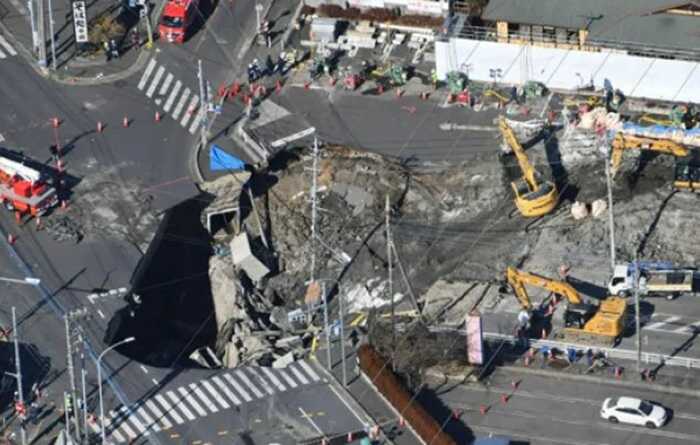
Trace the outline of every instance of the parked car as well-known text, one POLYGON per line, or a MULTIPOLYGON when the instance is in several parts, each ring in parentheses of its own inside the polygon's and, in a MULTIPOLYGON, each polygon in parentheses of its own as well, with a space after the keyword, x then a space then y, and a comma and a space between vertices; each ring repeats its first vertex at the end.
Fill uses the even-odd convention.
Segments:
POLYGON ((662 406, 653 402, 636 398, 628 397, 621 397, 617 398, 607 398, 603 403, 601 410, 601 417, 613 423, 619 422, 637 425, 645 426, 649 428, 658 428, 663 426, 668 418, 667 410, 662 406))

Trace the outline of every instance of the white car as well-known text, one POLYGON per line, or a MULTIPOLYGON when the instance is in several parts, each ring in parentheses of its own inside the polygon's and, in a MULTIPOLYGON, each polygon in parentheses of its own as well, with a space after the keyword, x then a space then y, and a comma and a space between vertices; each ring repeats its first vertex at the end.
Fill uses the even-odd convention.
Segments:
POLYGON ((620 397, 618 398, 607 398, 603 403, 601 410, 601 417, 613 423, 619 422, 645 426, 649 428, 657 428, 663 426, 667 420, 668 416, 666 409, 658 404, 648 401, 630 397, 620 397))

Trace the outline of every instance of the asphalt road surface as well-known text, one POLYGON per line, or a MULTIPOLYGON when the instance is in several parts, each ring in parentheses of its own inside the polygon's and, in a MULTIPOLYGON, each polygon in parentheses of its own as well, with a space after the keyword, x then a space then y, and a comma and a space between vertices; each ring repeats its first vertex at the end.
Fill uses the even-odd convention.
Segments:
POLYGON ((465 385, 433 382, 421 393, 421 399, 438 413, 449 416, 452 409, 461 411, 460 424, 450 428, 468 430, 484 435, 491 433, 510 437, 536 445, 544 444, 589 445, 622 445, 626 444, 645 445, 677 445, 698 443, 697 434, 700 428, 700 402, 697 398, 673 395, 652 391, 642 391, 618 387, 614 384, 594 384, 530 375, 520 376, 504 372, 497 372, 484 384, 465 385), (668 424, 657 430, 621 424, 612 424, 600 417, 599 412, 604 398, 617 396, 630 396, 655 401, 673 410, 673 416, 668 424), (489 408, 485 415, 480 414, 481 404, 489 408), (511 396, 505 404, 500 401, 503 394, 511 396), (520 382, 516 390, 512 389, 512 381, 520 382))

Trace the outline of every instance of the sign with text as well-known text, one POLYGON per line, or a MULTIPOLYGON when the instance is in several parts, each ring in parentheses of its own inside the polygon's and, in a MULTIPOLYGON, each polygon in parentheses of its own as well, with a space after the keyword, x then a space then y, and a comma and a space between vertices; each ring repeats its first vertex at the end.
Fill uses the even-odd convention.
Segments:
POLYGON ((86 9, 85 1, 75 1, 72 3, 73 11, 73 19, 75 36, 75 40, 77 44, 89 42, 88 33, 88 29, 86 9))
POLYGON ((468 363, 474 365, 482 365, 484 361, 483 358, 483 346, 482 323, 480 315, 472 315, 470 314, 466 316, 465 322, 466 326, 467 345, 468 363))

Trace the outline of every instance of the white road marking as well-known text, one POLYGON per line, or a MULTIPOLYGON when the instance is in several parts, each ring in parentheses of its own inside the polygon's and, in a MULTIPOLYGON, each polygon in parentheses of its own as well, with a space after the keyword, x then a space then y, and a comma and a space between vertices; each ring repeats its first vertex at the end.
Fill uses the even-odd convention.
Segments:
POLYGON ((157 422, 156 422, 145 411, 143 406, 140 406, 136 412, 146 423, 146 429, 148 430, 152 430, 156 432, 160 431, 160 427, 157 422))
POLYGON ((128 440, 117 430, 119 429, 114 429, 116 430, 111 431, 109 435, 114 437, 120 442, 125 442, 128 440))
POLYGON ((154 398, 165 410, 166 413, 171 416, 176 423, 180 424, 184 423, 184 419, 180 416, 170 403, 160 394, 156 394, 154 398))
POLYGON ((161 65, 156 72, 155 76, 151 82, 146 94, 147 97, 150 98, 152 97, 165 71, 165 67, 161 65))
POLYGON ((186 406, 182 400, 173 392, 169 391, 166 394, 173 402, 184 414, 190 421, 195 420, 196 417, 193 414, 186 406))
POLYGON ((246 390, 245 391, 232 376, 228 374, 224 374, 223 376, 228 382, 232 384, 232 385, 240 395, 244 398, 246 402, 249 402, 253 400, 252 398, 246 390))
POLYGON ((270 145, 274 148, 278 148, 283 146, 289 143, 302 138, 312 134, 316 131, 314 127, 309 127, 309 128, 279 139, 274 141, 270 145))
POLYGON ((11 56, 17 55, 16 51, 2 35, 0 35, 0 45, 2 45, 7 51, 11 56))
POLYGON ((311 377, 313 381, 318 381, 321 379, 320 378, 312 368, 306 361, 302 360, 298 362, 297 362, 311 377))
POLYGON ((97 311, 99 315, 102 319, 105 319, 105 316, 99 308, 97 311))
POLYGON ((4 136, 1 134, 0 135, 0 143, 5 141, 6 140, 4 136))
POLYGON ((666 320, 653 323, 650 324, 646 326, 643 326, 642 329, 647 330, 654 330, 658 331, 660 327, 665 325, 666 324, 674 323, 675 322, 681 319, 682 318, 677 316, 673 316, 671 317, 666 319, 666 320))
POLYGON ((235 396, 225 384, 218 376, 214 376, 211 380, 218 386, 235 405, 240 405, 241 401, 235 396))
POLYGON ((188 130, 190 134, 194 134, 198 129, 202 120, 202 114, 201 112, 197 112, 190 126, 189 130, 188 130))
POLYGON ((182 82, 178 79, 173 89, 167 99, 165 104, 163 108, 165 112, 169 112, 169 111, 172 106, 174 102, 174 100, 182 86, 182 82))
POLYGON ((287 383, 291 388, 294 388, 298 386, 298 384, 285 372, 285 368, 279 368, 278 370, 287 383))
POLYGON ((158 379, 157 381, 154 377, 152 380, 152 381, 156 387, 157 386, 159 385, 158 379))
POLYGON ((0 50, 0 59, 5 59, 7 56, 6 57, 5 53, 0 50))
MULTIPOLYGON (((265 391, 268 395, 272 395, 274 394, 274 390, 270 388, 270 386, 268 382, 260 375, 256 373, 255 378, 259 381, 263 382, 262 386, 265 391)), ((248 368, 249 370, 252 368, 248 368)))
POLYGON ((689 324, 689 325, 681 327, 672 331, 672 332, 679 333, 693 333, 697 330, 700 330, 700 321, 689 324))
POLYGON ((112 417, 112 421, 110 423, 113 427, 112 435, 120 428, 131 438, 135 438, 137 435, 128 425, 125 418, 120 416, 116 412, 112 411, 110 413, 112 417), (114 420, 115 420, 119 417, 118 423, 115 424, 114 420))
POLYGON ((191 89, 187 88, 183 91, 183 93, 174 110, 172 115, 173 119, 177 119, 182 111, 183 108, 185 104, 191 93, 191 89))
POLYGON ((226 401, 212 385, 212 384, 205 380, 199 382, 214 398, 217 403, 224 409, 229 409, 230 405, 226 401))
POLYGON ((148 370, 145 366, 141 365, 140 366, 140 367, 144 373, 148 374, 148 370))
POLYGON ((150 75, 156 65, 156 60, 151 58, 137 86, 138 90, 143 90, 150 75))
POLYGON ((154 401, 150 399, 145 402, 145 405, 155 414, 157 422, 158 421, 162 423, 164 429, 168 429, 172 427, 172 423, 168 420, 167 416, 161 411, 157 405, 154 401))
POLYGON ((186 112, 184 113, 180 122, 181 126, 186 127, 187 124, 192 115, 196 113, 199 114, 199 110, 197 108, 199 101, 199 96, 194 95, 186 109, 186 112))
MULTIPOLYGON (((256 386, 252 384, 252 383, 245 374, 243 374, 241 370, 235 370, 236 374, 251 390, 255 395, 257 398, 261 398, 263 395, 257 388, 256 386)), ((229 375, 225 375, 226 378, 229 375)))
POLYGON ((159 96, 164 96, 167 91, 174 78, 173 74, 169 72, 168 73, 163 84, 162 84, 160 89, 158 93, 159 96))
POLYGON ((188 385, 193 391, 211 412, 215 413, 219 411, 218 407, 212 402, 202 390, 198 387, 197 383, 192 383, 188 385))
POLYGON ((201 416, 206 416, 207 412, 202 408, 194 397, 192 397, 190 393, 183 387, 179 387, 178 390, 185 400, 189 402, 189 403, 195 410, 201 416))
POLYGON ((297 379, 301 381, 302 384, 308 384, 309 382, 303 374, 294 367, 293 368, 293 364, 290 364, 288 367, 293 373, 297 379))
POLYGON ((129 415, 126 420, 131 422, 137 429, 139 433, 143 434, 147 434, 147 429, 141 422, 133 411, 129 412, 126 407, 121 406, 120 410, 124 411, 125 415, 129 415))
POLYGON ((286 388, 278 378, 266 367, 262 367, 260 368, 280 391, 284 391, 287 389, 286 388))

